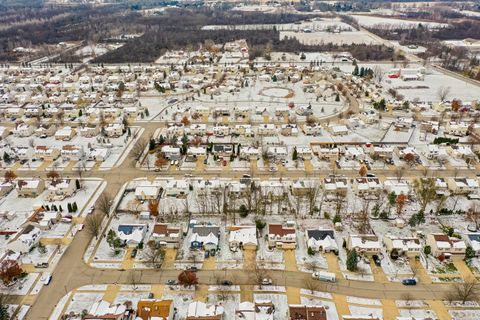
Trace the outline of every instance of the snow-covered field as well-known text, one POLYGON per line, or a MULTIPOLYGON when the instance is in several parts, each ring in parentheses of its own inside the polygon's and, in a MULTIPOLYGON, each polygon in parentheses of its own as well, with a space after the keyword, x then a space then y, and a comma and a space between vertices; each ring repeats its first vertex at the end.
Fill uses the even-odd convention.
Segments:
POLYGON ((400 19, 385 17, 380 17, 364 15, 350 15, 357 20, 360 25, 367 27, 388 27, 411 28, 417 27, 420 24, 425 27, 430 28, 438 28, 443 27, 448 25, 434 22, 428 22, 409 20, 400 19))

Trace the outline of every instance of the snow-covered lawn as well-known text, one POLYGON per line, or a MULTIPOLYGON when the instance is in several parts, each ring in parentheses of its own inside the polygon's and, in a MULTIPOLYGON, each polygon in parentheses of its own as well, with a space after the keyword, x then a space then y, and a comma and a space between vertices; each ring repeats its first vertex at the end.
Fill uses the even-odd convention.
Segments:
POLYGON ((369 307, 363 307, 359 306, 349 305, 350 312, 352 315, 359 316, 368 316, 372 317, 383 318, 383 309, 379 308, 369 307))
POLYGON ((255 293, 254 296, 254 301, 258 302, 265 301, 271 301, 275 307, 274 319, 277 320, 285 320, 288 314, 288 305, 287 296, 283 294, 259 294, 255 293))

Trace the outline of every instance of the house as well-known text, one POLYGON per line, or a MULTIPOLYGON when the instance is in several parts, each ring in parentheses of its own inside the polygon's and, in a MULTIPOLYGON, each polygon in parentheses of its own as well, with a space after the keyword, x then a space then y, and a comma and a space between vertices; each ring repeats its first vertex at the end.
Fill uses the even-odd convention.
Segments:
POLYGON ((457 238, 451 237, 447 235, 438 233, 432 233, 427 235, 426 241, 426 245, 430 246, 432 255, 435 257, 443 259, 451 259, 449 258, 458 259, 464 259, 466 250, 466 245, 465 241, 457 238))
POLYGON ((422 246, 419 239, 414 237, 400 237, 388 234, 386 234, 383 239, 383 242, 386 248, 389 253, 396 252, 398 256, 416 257, 420 256, 422 246))
POLYGON ((0 198, 5 196, 11 192, 14 188, 15 186, 14 184, 10 182, 5 181, 1 183, 0 184, 0 198))
POLYGON ((69 141, 76 136, 77 133, 76 130, 69 126, 64 127, 56 131, 55 135, 55 139, 57 140, 64 141, 69 141))
POLYGON ((277 129, 274 123, 268 123, 266 124, 260 124, 257 129, 257 134, 261 136, 273 136, 277 134, 277 129))
POLYGON ((5 117, 8 118, 21 118, 24 114, 24 109, 19 107, 10 107, 5 109, 5 117))
POLYGON ((64 145, 62 148, 61 152, 61 156, 63 161, 79 161, 81 157, 82 155, 83 157, 84 153, 81 147, 74 145, 64 145))
POLYGON ((192 235, 190 241, 190 247, 193 249, 201 249, 208 250, 217 249, 219 241, 220 235, 220 229, 218 226, 208 225, 195 225, 192 230, 192 235))
POLYGON ((356 194, 361 196, 370 195, 376 195, 380 193, 383 189, 383 186, 378 178, 374 177, 360 177, 362 178, 357 178, 353 179, 353 187, 356 194))
POLYGON ((47 137, 53 136, 57 130, 57 129, 56 125, 48 123, 46 124, 41 124, 35 131, 35 136, 44 138, 47 137))
POLYGON ((92 123, 91 124, 87 124, 81 128, 80 129, 80 134, 82 137, 89 138, 96 137, 100 132, 100 127, 98 124, 92 123))
POLYGON ((340 151, 338 147, 334 147, 330 148, 318 146, 315 146, 312 148, 314 153, 318 155, 319 159, 324 160, 330 161, 339 159, 339 155, 340 151))
POLYGON ((112 124, 108 124, 105 128, 105 131, 107 136, 113 138, 121 137, 123 135, 124 127, 122 123, 110 123, 112 124))
POLYGON ((312 149, 309 147, 301 146, 297 146, 296 149, 298 158, 301 159, 306 160, 310 160, 312 157, 312 149))
POLYGON ((285 160, 288 156, 288 151, 287 147, 281 146, 268 146, 267 149, 266 153, 268 158, 276 160, 285 160))
POLYGON ((189 156, 195 158, 199 156, 206 156, 207 152, 207 151, 206 147, 200 146, 196 147, 194 146, 190 146, 187 150, 187 156, 189 156))
POLYGON ((109 302, 104 300, 100 300, 95 302, 90 309, 86 315, 82 317, 82 319, 89 320, 123 320, 128 315, 133 314, 133 310, 127 310, 127 304, 112 304, 109 302))
POLYGON ((312 135, 314 136, 319 135, 322 133, 322 129, 320 125, 316 124, 308 124, 308 123, 303 126, 303 131, 305 135, 312 135))
POLYGON ((230 233, 228 238, 230 250, 235 251, 238 249, 246 249, 244 248, 252 249, 256 249, 258 243, 257 238, 256 226, 229 226, 230 233))
POLYGON ((294 320, 327 320, 327 313, 325 307, 321 306, 294 305, 289 305, 289 318, 287 319, 294 320))
POLYGON ((166 159, 172 160, 176 160, 180 159, 181 155, 181 149, 178 147, 174 147, 170 145, 166 145, 161 148, 161 151, 166 159))
POLYGON ((456 146, 451 146, 447 149, 454 158, 459 159, 464 159, 467 164, 472 163, 477 160, 477 156, 476 155, 469 146, 459 145, 454 145, 456 146))
POLYGON ((249 301, 246 301, 239 303, 238 308, 235 312, 235 320, 273 320, 275 313, 275 307, 271 301, 255 301, 254 303, 249 301))
POLYGON ((342 195, 342 196, 346 195, 348 188, 348 182, 347 178, 341 177, 325 177, 323 181, 325 193, 327 193, 327 197, 329 195, 342 195))
POLYGON ((342 135, 346 135, 349 134, 349 129, 344 125, 330 125, 328 128, 332 135, 338 136, 342 135))
POLYGON ((394 193, 397 195, 403 194, 408 196, 410 189, 409 183, 404 180, 392 179, 388 179, 384 181, 384 186, 385 190, 389 193, 394 193))
POLYGON ((8 250, 11 250, 17 253, 24 254, 28 253, 33 247, 37 245, 40 239, 41 231, 40 229, 35 227, 32 225, 28 225, 15 235, 15 237, 8 242, 7 246, 8 250))
POLYGON ((448 189, 454 194, 468 194, 477 192, 479 188, 479 184, 477 180, 473 178, 460 177, 454 178, 456 177, 448 177, 447 180, 448 189))
MULTIPOLYGON (((220 157, 230 157, 230 155, 234 153, 235 149, 233 143, 227 142, 224 143, 220 142, 213 142, 213 146, 212 153, 220 157)), ((230 139, 227 140, 230 141, 230 139)))
POLYGON ((428 159, 433 160, 441 161, 445 161, 447 160, 449 156, 447 152, 447 148, 444 147, 440 145, 434 144, 429 144, 425 155, 428 159))
POLYGON ((111 152, 109 148, 91 148, 87 156, 87 160, 92 161, 97 161, 102 162, 104 161, 110 156, 111 152))
POLYGON ((129 247, 136 247, 139 243, 143 242, 145 236, 148 228, 148 226, 144 224, 120 224, 117 228, 118 237, 129 247))
POLYGON ((249 147, 241 147, 240 149, 240 153, 239 155, 240 159, 245 160, 257 160, 260 156, 260 149, 258 148, 247 146, 249 147))
POLYGON ((334 231, 330 229, 310 229, 306 231, 307 247, 315 252, 338 252, 338 246, 335 240, 334 231))
POLYGON ((54 148, 47 146, 35 146, 34 149, 34 157, 39 160, 54 162, 60 155, 60 150, 56 148, 54 148))
POLYGON ((276 223, 268 225, 268 234, 267 239, 269 249, 275 248, 282 249, 296 249, 296 235, 295 222, 291 221, 288 221, 284 224, 276 224, 276 223))
POLYGON ((281 129, 280 131, 281 135, 286 136, 298 136, 299 132, 298 126, 295 124, 283 124, 282 126, 281 124, 281 129))
POLYGON ((217 126, 214 126, 213 129, 213 134, 218 137, 222 137, 227 136, 230 134, 230 127, 226 125, 221 125, 217 126))
POLYGON ((382 246, 377 236, 372 234, 366 235, 350 235, 347 239, 347 250, 351 250, 355 249, 357 252, 369 255, 377 254, 381 251, 382 246))
POLYGON ((446 124, 444 132, 447 134, 462 137, 466 136, 468 131, 468 127, 467 123, 463 122, 459 122, 451 121, 446 124))
POLYGON ((189 183, 185 180, 177 180, 169 179, 166 184, 164 190, 165 188, 165 195, 168 196, 174 197, 186 195, 189 191, 189 183))
POLYGON ((53 225, 54 225, 61 219, 61 215, 60 212, 56 211, 46 211, 41 208, 35 210, 33 214, 29 219, 29 222, 33 225, 41 229, 42 230, 47 230, 51 229, 53 225))
POLYGON ((21 123, 16 126, 13 131, 13 135, 16 137, 27 137, 31 136, 34 132, 34 127, 25 123, 21 123))
POLYGON ((164 319, 166 320, 171 318, 173 309, 173 300, 162 300, 149 299, 145 300, 139 300, 137 304, 137 319, 147 320, 156 319, 164 319))
POLYGON ((37 197, 43 192, 45 188, 45 181, 39 178, 33 178, 31 179, 17 179, 16 188, 16 192, 17 190, 18 197, 37 197))
POLYGON ((160 194, 160 189, 158 186, 151 184, 142 184, 135 187, 135 198, 139 200, 151 200, 158 199, 160 194))
POLYGON ((45 199, 48 201, 61 201, 69 197, 73 196, 77 189, 77 184, 75 179, 61 179, 50 183, 47 189, 48 193, 45 199))
POLYGON ((208 305, 205 303, 198 301, 193 301, 188 306, 187 315, 185 320, 223 320, 225 311, 223 306, 217 305, 216 304, 208 305))
POLYGON ((346 160, 365 160, 366 154, 365 156, 365 152, 363 148, 358 146, 347 146, 345 149, 344 155, 346 160))
POLYGON ((150 239, 153 240, 163 246, 170 248, 178 248, 180 244, 180 240, 181 238, 182 232, 180 227, 173 226, 163 223, 158 223, 154 225, 154 227, 150 239))
POLYGON ((385 160, 392 159, 394 151, 394 148, 389 146, 374 146, 373 149, 373 155, 372 153, 373 158, 377 158, 385 160))
POLYGON ((11 131, 9 128, 2 126, 0 126, 0 140, 2 140, 6 138, 6 137, 10 135, 11 131))
POLYGON ((203 136, 207 134, 207 125, 203 123, 198 123, 200 124, 195 123, 190 125, 189 130, 190 135, 197 136, 203 136))
POLYGON ((475 256, 478 257, 480 256, 480 233, 471 233, 465 235, 468 243, 475 253, 475 256))

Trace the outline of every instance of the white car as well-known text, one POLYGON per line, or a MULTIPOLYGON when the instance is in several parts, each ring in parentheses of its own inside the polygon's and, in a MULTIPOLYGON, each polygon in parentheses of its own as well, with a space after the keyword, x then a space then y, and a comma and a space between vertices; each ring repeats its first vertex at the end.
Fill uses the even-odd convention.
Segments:
POLYGON ((45 284, 43 285, 47 285, 51 282, 52 278, 51 274, 48 272, 44 272, 40 280, 41 281, 45 284))
POLYGON ((261 283, 263 285, 270 285, 274 282, 271 281, 273 280, 269 278, 264 278, 261 283))

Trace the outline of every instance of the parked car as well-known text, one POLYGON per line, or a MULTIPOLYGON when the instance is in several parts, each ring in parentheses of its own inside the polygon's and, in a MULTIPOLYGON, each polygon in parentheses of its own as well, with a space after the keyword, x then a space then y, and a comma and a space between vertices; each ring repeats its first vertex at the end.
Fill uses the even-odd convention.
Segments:
POLYGON ((169 285, 176 285, 177 283, 177 281, 172 279, 168 280, 167 280, 166 284, 169 285))
POLYGON ((205 258, 209 258, 210 254, 209 255, 209 251, 205 251, 204 256, 205 258))
POLYGON ((47 272, 43 274, 41 278, 41 281, 43 281, 44 285, 49 285, 50 281, 51 283, 52 278, 51 274, 47 272))
POLYGON ((131 253, 131 258, 135 258, 137 254, 138 251, 137 248, 134 248, 131 253))
POLYGON ((404 279, 403 281, 402 279, 402 284, 405 285, 416 285, 417 283, 418 282, 414 279, 404 279))
POLYGON ((191 266, 186 268, 187 271, 196 272, 198 271, 198 268, 195 266, 191 266))
POLYGON ((270 285, 274 282, 271 281, 273 280, 269 278, 264 278, 261 283, 263 285, 270 285))
POLYGON ((234 283, 233 282, 228 280, 224 280, 222 283, 222 285, 226 286, 230 286, 234 283))
POLYGON ((373 255, 372 258, 376 266, 381 266, 381 260, 378 255, 373 255))
POLYGON ((148 299, 153 299, 154 297, 154 293, 150 292, 148 295, 148 299))
POLYGON ((210 251, 210 255, 213 256, 215 256, 216 252, 216 250, 215 249, 211 249, 210 251))
POLYGON ((95 210, 95 206, 91 206, 88 210, 87 215, 88 213, 88 215, 93 213, 95 210))
POLYGON ((43 263, 38 263, 34 266, 37 268, 47 268, 49 267, 49 263, 47 262, 41 262, 43 263))

